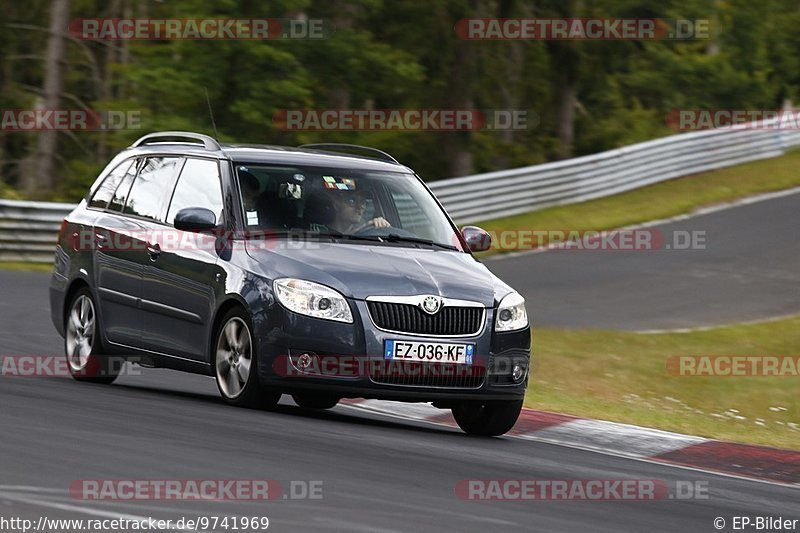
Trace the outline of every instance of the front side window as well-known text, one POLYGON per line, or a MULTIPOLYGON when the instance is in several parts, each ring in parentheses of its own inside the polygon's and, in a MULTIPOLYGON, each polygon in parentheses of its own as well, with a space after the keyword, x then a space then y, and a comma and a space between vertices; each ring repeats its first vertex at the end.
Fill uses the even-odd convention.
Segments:
POLYGON ((163 221, 165 210, 179 170, 184 160, 179 157, 147 157, 139 173, 134 182, 122 213, 130 214, 157 221, 163 221))
POLYGON ((223 201, 218 162, 213 160, 195 159, 189 158, 186 162, 177 183, 169 209, 166 222, 172 224, 178 211, 190 207, 202 207, 214 211, 218 224, 222 219, 223 201))
POLYGON ((317 167, 279 167, 256 164, 235 163, 235 167, 241 193, 245 222, 248 230, 298 230, 325 235, 400 245, 407 243, 416 247, 425 241, 452 249, 461 249, 453 227, 433 197, 414 175, 403 173, 332 169, 317 167))

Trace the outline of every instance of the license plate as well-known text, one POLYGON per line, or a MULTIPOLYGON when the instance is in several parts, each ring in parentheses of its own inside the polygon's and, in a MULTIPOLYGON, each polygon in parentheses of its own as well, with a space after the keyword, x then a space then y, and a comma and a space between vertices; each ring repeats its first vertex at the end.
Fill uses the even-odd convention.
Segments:
POLYGON ((473 360, 475 344, 458 344, 392 340, 385 340, 384 359, 417 362, 447 363, 472 365, 473 360))

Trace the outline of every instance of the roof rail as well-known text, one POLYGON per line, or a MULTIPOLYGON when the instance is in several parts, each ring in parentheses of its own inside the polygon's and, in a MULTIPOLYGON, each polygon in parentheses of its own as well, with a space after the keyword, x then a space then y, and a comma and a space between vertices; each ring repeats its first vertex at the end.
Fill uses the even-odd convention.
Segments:
POLYGON ((196 141, 200 141, 206 150, 215 151, 221 150, 220 144, 213 138, 207 135, 192 132, 178 131, 162 131, 148 134, 140 138, 130 146, 133 148, 150 144, 168 142, 171 140, 179 139, 196 141))
POLYGON ((353 144, 339 143, 314 143, 312 144, 304 144, 298 147, 301 148, 309 148, 322 151, 337 152, 346 152, 348 150, 360 150, 378 156, 378 158, 384 161, 400 164, 395 158, 386 152, 375 148, 353 144))

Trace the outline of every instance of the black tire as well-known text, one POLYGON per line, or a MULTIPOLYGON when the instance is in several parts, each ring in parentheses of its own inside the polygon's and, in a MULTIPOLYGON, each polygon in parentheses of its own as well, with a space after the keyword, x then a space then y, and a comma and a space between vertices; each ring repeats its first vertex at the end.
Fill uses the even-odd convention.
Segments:
POLYGON ((302 408, 323 410, 332 408, 336 406, 340 400, 340 398, 334 395, 319 393, 299 393, 291 395, 295 403, 302 408))
POLYGON ((498 436, 506 433, 515 425, 522 408, 523 400, 513 400, 509 401, 472 401, 464 402, 453 407, 452 412, 455 419, 460 428, 467 434, 483 436, 498 436))
POLYGON ((280 399, 281 393, 265 389, 259 382, 258 375, 257 347, 250 318, 242 309, 236 308, 226 313, 220 322, 213 339, 211 359, 218 388, 223 400, 230 405, 246 407, 274 407, 280 399))
POLYGON ((99 316, 96 303, 88 287, 82 287, 72 296, 64 316, 64 330, 65 354, 67 361, 67 367, 73 379, 80 381, 104 384, 112 384, 118 376, 124 363, 124 358, 113 359, 104 354, 99 316))

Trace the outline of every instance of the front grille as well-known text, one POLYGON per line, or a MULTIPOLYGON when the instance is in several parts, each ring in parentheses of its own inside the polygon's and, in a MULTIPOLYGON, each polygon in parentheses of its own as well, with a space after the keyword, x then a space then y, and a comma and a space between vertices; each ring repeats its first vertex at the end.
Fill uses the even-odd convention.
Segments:
POLYGON ((486 367, 469 365, 450 365, 434 363, 420 363, 396 361, 386 361, 381 365, 370 365, 370 379, 375 383, 381 384, 426 387, 477 389, 483 385, 486 375, 486 367))
POLYGON ((368 301, 368 308, 373 321, 377 327, 386 330, 413 334, 447 336, 470 335, 477 334, 481 328, 485 310, 481 307, 465 307, 447 306, 442 308, 438 313, 431 315, 426 313, 416 305, 375 301, 368 301))

